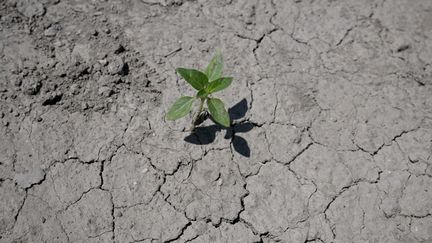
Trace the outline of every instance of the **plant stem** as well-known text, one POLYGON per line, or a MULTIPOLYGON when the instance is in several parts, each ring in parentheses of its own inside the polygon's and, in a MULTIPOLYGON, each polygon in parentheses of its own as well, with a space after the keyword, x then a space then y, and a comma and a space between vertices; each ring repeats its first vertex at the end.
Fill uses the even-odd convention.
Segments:
POLYGON ((204 106, 205 98, 201 98, 199 108, 197 112, 196 112, 192 121, 192 125, 190 131, 192 132, 195 128, 195 124, 197 120, 198 119, 200 114, 203 112, 204 106))

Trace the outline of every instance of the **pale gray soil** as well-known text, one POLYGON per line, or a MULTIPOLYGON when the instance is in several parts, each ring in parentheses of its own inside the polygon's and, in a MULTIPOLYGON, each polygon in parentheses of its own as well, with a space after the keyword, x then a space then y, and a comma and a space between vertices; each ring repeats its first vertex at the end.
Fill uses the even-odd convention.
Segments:
POLYGON ((0 242, 331 242, 432 242, 432 0, 341 0, 337 1, 233 0, 214 1, 160 0, 1 0, 0 5, 0 242), (226 61, 226 74, 235 78, 232 87, 218 95, 227 102, 234 123, 231 129, 223 129, 208 120, 192 135, 185 131, 190 125, 190 117, 172 123, 163 120, 167 109, 180 94, 193 95, 193 91, 174 71, 177 66, 202 68, 219 47, 226 61))

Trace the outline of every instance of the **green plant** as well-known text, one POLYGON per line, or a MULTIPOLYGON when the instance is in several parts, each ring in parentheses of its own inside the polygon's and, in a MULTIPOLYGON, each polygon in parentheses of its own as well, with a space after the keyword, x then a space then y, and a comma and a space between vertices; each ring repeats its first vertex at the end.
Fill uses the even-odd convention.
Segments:
POLYGON ((191 111, 194 101, 199 100, 199 107, 193 118, 191 130, 194 130, 195 126, 197 125, 207 118, 207 112, 205 109, 204 104, 206 103, 209 112, 214 121, 225 127, 230 127, 230 118, 228 112, 226 111, 224 103, 219 99, 212 96, 215 92, 220 91, 228 87, 232 83, 233 77, 222 77, 223 61, 222 55, 218 51, 203 72, 194 69, 178 68, 175 71, 192 86, 197 92, 195 96, 183 96, 176 100, 174 104, 171 107, 166 115, 166 120, 175 120, 185 116, 191 111))

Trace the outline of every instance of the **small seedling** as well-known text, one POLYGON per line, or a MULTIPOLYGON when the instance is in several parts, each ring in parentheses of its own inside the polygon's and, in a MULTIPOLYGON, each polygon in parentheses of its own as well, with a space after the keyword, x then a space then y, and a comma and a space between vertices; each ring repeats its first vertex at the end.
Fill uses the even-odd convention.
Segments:
POLYGON ((193 102, 199 99, 199 107, 193 118, 192 123, 191 131, 194 131, 196 125, 198 125, 207 119, 210 114, 214 121, 225 127, 230 127, 230 118, 228 112, 226 111, 224 103, 219 99, 212 96, 215 92, 220 91, 228 87, 232 83, 233 77, 222 77, 223 62, 222 55, 218 51, 203 72, 194 69, 178 68, 175 71, 188 82, 197 92, 194 97, 188 96, 183 96, 176 100, 169 110, 166 116, 166 120, 176 120, 187 115, 192 109, 193 102), (206 102, 209 113, 207 111, 204 106, 206 102))

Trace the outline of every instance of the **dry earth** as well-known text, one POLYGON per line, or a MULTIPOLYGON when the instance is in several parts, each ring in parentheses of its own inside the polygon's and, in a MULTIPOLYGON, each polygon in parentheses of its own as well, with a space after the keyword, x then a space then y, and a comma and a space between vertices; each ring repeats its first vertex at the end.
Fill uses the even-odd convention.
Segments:
POLYGON ((310 242, 432 242, 432 0, 349 0, 345 1, 223 0, 219 1, 155 0, 1 0, 0 5, 0 242, 310 242), (232 87, 220 95, 229 105, 234 124, 226 131, 208 121, 191 136, 186 131, 190 118, 168 123, 164 119, 165 111, 181 93, 192 95, 194 91, 173 72, 177 66, 203 68, 217 48, 221 49, 226 61, 226 74, 235 77, 232 87))

